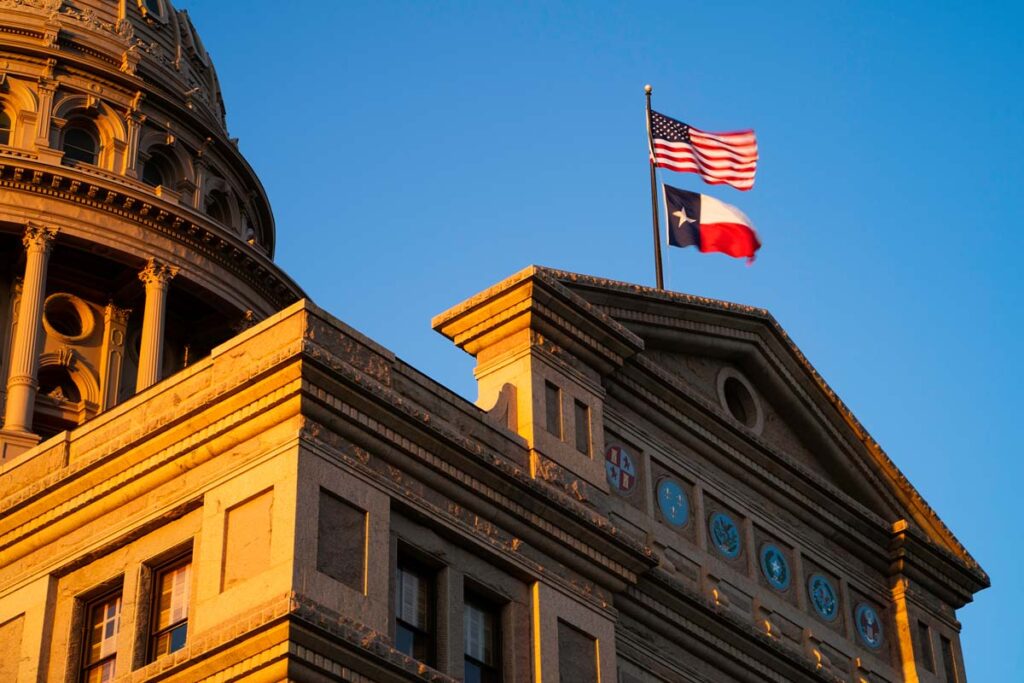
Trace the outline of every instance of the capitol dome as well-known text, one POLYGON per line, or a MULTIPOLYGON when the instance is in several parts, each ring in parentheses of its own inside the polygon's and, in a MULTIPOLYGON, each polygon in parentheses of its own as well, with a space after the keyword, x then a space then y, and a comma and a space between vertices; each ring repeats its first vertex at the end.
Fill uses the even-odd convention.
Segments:
POLYGON ((165 0, 0 0, 0 253, 0 328, 5 334, 0 364, 4 379, 4 434, 22 435, 29 441, 77 424, 203 357, 216 345, 302 296, 301 290, 272 261, 275 237, 273 216, 264 188, 227 131, 223 101, 215 70, 188 15, 165 0))

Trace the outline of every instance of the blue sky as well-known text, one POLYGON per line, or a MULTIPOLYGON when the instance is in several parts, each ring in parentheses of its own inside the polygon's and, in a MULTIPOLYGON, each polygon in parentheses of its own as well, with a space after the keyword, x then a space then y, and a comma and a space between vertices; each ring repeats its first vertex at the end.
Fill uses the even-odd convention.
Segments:
POLYGON ((757 129, 761 155, 756 187, 749 193, 703 185, 693 174, 663 173, 664 181, 736 204, 755 221, 765 245, 753 267, 722 256, 677 249, 665 255, 669 289, 767 307, 992 577, 994 586, 961 611, 967 672, 973 680, 1006 680, 1006 672, 1024 670, 1023 640, 1015 625, 1024 609, 1020 546, 1022 463, 1020 334, 1024 332, 1020 187, 1024 184, 1024 55, 1019 36, 1024 10, 1012 3, 599 3, 306 3, 177 1, 190 11, 219 70, 231 132, 265 183, 278 221, 278 261, 315 301, 444 384, 473 400, 472 360, 429 329, 430 317, 531 263, 646 284, 653 280, 642 86, 653 83, 655 108, 706 130, 757 129))

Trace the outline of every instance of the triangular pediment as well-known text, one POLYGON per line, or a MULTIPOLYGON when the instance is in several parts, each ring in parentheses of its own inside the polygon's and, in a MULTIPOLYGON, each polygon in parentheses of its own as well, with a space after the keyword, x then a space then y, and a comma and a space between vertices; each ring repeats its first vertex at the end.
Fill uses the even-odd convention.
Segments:
POLYGON ((663 375, 666 384, 696 405, 722 430, 734 429, 771 458, 782 460, 816 486, 894 527, 910 522, 938 547, 980 572, 975 561, 833 391, 770 314, 762 309, 547 269, 537 269, 643 340, 643 348, 631 361, 663 375), (743 401, 743 389, 750 391, 754 404, 743 401))

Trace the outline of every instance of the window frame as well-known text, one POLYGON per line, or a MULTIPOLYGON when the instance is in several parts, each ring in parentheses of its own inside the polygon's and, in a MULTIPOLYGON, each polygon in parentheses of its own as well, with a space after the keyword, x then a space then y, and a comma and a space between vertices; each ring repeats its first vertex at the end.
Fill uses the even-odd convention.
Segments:
POLYGON ((152 579, 150 583, 151 594, 149 601, 150 611, 145 631, 146 643, 145 663, 152 663, 185 647, 188 643, 188 627, 192 605, 193 557, 191 551, 150 567, 152 579), (186 583, 185 617, 162 627, 158 627, 160 615, 160 600, 162 593, 161 582, 164 576, 185 566, 189 567, 186 583), (161 637, 176 630, 182 626, 185 626, 185 640, 181 647, 161 654, 157 654, 157 645, 161 637))
POLYGON ((467 678, 465 666, 470 663, 477 665, 483 674, 480 679, 482 683, 501 683, 505 680, 504 671, 503 623, 506 603, 500 602, 477 589, 471 584, 464 584, 462 607, 463 613, 463 679, 467 678), (491 644, 492 652, 492 663, 483 662, 468 652, 466 640, 467 630, 467 612, 469 608, 475 609, 485 614, 489 614, 492 620, 491 644))
POLYGON ((164 0, 153 0, 158 7, 155 11, 149 5, 149 0, 136 0, 140 11, 144 19, 157 20, 165 24, 167 20, 167 6, 164 0))
POLYGON ((394 647, 404 653, 398 644, 399 628, 404 628, 413 634, 413 651, 405 654, 431 667, 436 666, 438 659, 438 627, 439 623, 438 604, 438 570, 434 567, 418 558, 400 550, 395 567, 394 580, 393 621, 394 629, 394 647), (418 576, 422 581, 427 593, 426 602, 425 627, 417 626, 403 619, 401 607, 402 595, 402 572, 418 576), (425 644, 426 654, 425 658, 416 658, 416 636, 420 636, 425 644))
MULTIPOLYGON (((60 151, 64 154, 63 159, 92 166, 99 166, 99 163, 102 151, 102 141, 98 131, 93 123, 87 119, 79 118, 75 118, 62 128, 60 151), (81 132, 89 136, 94 143, 94 148, 92 151, 92 160, 88 161, 68 155, 68 134, 76 131, 81 132)), ((76 145, 75 149, 83 152, 87 150, 76 145)))
POLYGON ((4 104, 0 103, 0 128, 0 137, 4 131, 7 135, 7 140, 0 140, 0 146, 11 146, 11 142, 14 134, 14 119, 3 105, 4 104), (6 119, 6 128, 3 127, 2 117, 6 119))
POLYGON ((77 681, 83 683, 89 680, 89 672, 108 663, 114 663, 114 671, 116 675, 117 650, 116 641, 121 629, 121 620, 123 608, 123 583, 119 580, 116 585, 101 589, 89 596, 80 598, 82 606, 82 610, 78 630, 81 635, 80 653, 78 654, 77 681), (100 658, 93 662, 89 662, 94 627, 92 618, 93 612, 116 598, 117 602, 116 624, 113 636, 115 640, 114 651, 110 654, 100 658))

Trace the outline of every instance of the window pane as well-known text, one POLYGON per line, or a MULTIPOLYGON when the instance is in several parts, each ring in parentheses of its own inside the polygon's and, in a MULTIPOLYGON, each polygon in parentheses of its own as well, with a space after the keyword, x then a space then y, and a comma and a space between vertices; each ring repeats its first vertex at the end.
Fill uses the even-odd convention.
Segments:
POLYGON ((114 679, 117 634, 119 629, 121 605, 121 594, 103 597, 88 608, 85 629, 85 655, 83 679, 88 682, 102 682, 114 679))
POLYGON ((429 626, 428 618, 429 612, 429 591, 426 578, 408 569, 399 568, 397 585, 398 591, 398 617, 413 627, 427 630, 429 626))
POLYGON ((187 633, 187 623, 190 593, 191 560, 160 571, 157 576, 154 605, 154 617, 151 647, 151 660, 185 647, 187 633))
POLYGON ((395 586, 396 648, 414 658, 429 664, 433 664, 435 618, 433 600, 433 577, 426 569, 402 564, 397 569, 395 586))
POLYGON ((465 607, 464 623, 465 637, 465 654, 484 664, 491 665, 495 664, 495 615, 475 605, 467 603, 465 607))
POLYGON ((145 184, 156 187, 164 184, 163 174, 157 161, 152 160, 148 160, 143 167, 142 180, 145 184))
POLYGON ((0 144, 8 145, 10 141, 11 123, 10 117, 0 109, 0 144))
POLYGON ((465 683, 498 683, 501 679, 501 652, 500 607, 471 595, 465 597, 464 610, 464 643, 465 659, 464 679, 465 683))
POLYGON ((105 683, 114 680, 114 667, 115 661, 111 659, 88 669, 84 678, 87 683, 105 683))
POLYGON ((96 153, 97 145, 93 136, 87 131, 80 128, 70 128, 65 133, 63 149, 66 158, 72 159, 90 164, 96 164, 96 153))
POLYGON ((121 605, 121 596, 117 595, 100 602, 92 607, 89 619, 89 645, 87 655, 87 663, 91 664, 115 653, 116 649, 116 635, 118 630, 121 605))

